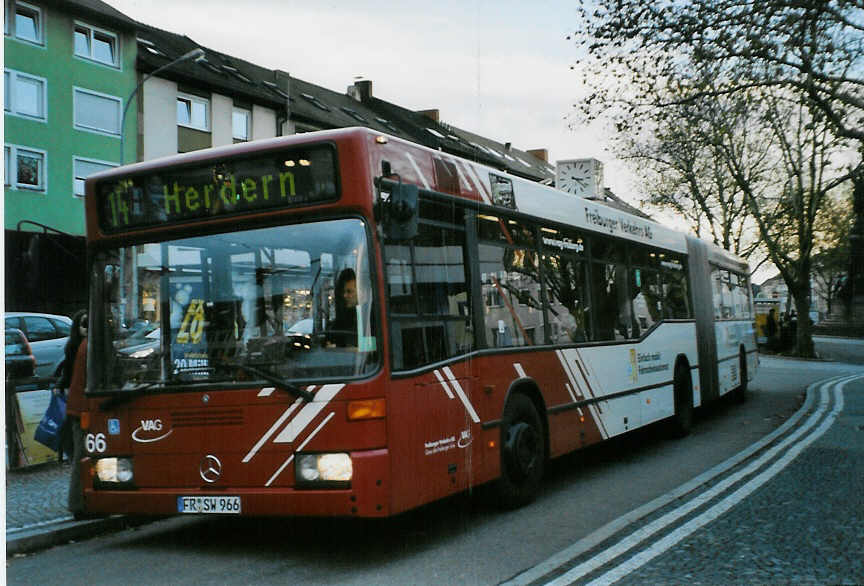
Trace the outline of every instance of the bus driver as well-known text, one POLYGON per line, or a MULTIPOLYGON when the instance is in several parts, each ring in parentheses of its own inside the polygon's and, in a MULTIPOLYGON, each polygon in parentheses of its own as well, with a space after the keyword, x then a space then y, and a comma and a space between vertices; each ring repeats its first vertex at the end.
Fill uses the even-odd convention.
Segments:
POLYGON ((335 290, 335 301, 336 305, 335 318, 328 323, 326 347, 352 347, 357 346, 357 309, 358 302, 355 272, 349 268, 342 270, 337 280, 335 290))

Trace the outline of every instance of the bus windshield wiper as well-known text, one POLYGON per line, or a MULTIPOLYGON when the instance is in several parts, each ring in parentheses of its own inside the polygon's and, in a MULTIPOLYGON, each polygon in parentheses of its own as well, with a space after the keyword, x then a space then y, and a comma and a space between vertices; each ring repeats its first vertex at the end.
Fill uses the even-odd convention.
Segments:
POLYGON ((313 402, 314 394, 288 382, 274 374, 257 367, 241 362, 233 362, 228 364, 235 366, 272 384, 277 388, 289 392, 289 393, 302 398, 309 402, 313 402))
MULTIPOLYGON (((136 398, 142 396, 148 390, 159 386, 164 387, 182 385, 185 381, 177 381, 171 380, 167 381, 161 380, 156 380, 137 384, 128 382, 110 398, 102 402, 99 406, 102 411, 106 410, 128 402, 136 398)), ((202 368, 189 368, 175 371, 174 375, 190 372, 200 372, 202 368)))
POLYGON ((128 402, 144 394, 145 391, 158 385, 165 385, 164 381, 154 381, 146 383, 140 384, 131 388, 124 390, 117 391, 113 396, 99 404, 100 410, 104 411, 128 402))

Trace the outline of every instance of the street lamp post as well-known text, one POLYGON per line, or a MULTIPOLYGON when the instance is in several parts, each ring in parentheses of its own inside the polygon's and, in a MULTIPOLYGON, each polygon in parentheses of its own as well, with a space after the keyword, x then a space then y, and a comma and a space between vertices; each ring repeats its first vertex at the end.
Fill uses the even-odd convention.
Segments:
POLYGON ((120 165, 124 165, 125 127, 125 121, 129 107, 133 98, 143 86, 145 82, 158 73, 178 63, 192 59, 196 61, 202 59, 205 55, 204 49, 196 48, 186 53, 146 75, 137 85, 129 95, 126 100, 121 118, 120 133, 120 165))

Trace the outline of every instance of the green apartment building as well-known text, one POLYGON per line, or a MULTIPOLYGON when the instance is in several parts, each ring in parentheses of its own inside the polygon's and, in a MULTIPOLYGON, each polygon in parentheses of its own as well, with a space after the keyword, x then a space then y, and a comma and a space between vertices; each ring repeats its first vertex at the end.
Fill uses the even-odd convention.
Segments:
MULTIPOLYGON (((5 0, 4 39, 4 200, 6 309, 69 313, 86 304, 84 189, 82 180, 93 172, 118 165, 120 158, 120 125, 127 99, 137 85, 135 22, 99 0, 31 1, 5 0)), ((125 161, 135 161, 137 141, 125 141, 125 161)), ((126 136, 137 136, 137 116, 127 115, 126 136)))

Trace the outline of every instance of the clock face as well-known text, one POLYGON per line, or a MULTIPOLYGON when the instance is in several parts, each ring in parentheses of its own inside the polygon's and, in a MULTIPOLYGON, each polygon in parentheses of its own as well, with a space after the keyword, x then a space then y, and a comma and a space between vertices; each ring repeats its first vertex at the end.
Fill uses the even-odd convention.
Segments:
POLYGON ((574 162, 561 163, 558 168, 557 187, 561 190, 575 194, 581 194, 589 192, 593 176, 591 166, 589 161, 576 161, 574 162))

